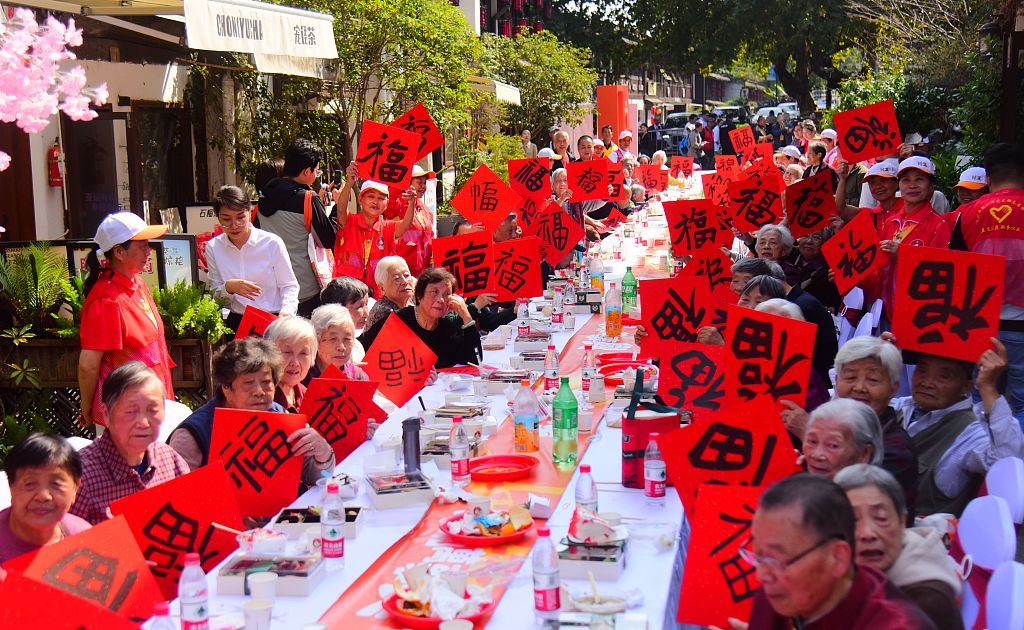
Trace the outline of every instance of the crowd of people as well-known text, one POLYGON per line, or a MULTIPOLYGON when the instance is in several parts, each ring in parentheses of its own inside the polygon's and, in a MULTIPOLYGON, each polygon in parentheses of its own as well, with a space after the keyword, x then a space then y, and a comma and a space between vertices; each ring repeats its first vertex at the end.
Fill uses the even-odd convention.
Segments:
MULTIPOLYGON (((935 189, 935 170, 922 141, 904 143, 894 155, 866 164, 848 164, 837 147, 835 131, 783 115, 753 122, 755 137, 776 147, 775 163, 787 184, 828 170, 840 213, 833 226, 796 240, 783 220, 748 234, 735 231, 731 287, 742 306, 810 322, 816 330, 807 405, 788 402, 780 415, 806 472, 779 482, 763 493, 743 557, 757 568, 761 583, 750 622, 752 627, 780 627, 796 618, 804 628, 961 628, 955 608, 961 582, 942 561, 946 552, 935 532, 913 527, 917 516, 961 513, 990 467, 1001 458, 1024 454, 1024 287, 1007 281, 998 336, 974 364, 938 355, 902 353, 891 329, 896 260, 901 247, 924 245, 1004 256, 1008 281, 1024 268, 1024 153, 1018 145, 993 145, 982 164, 965 169, 952 202, 935 189), (889 264, 860 284, 867 304, 879 298, 885 307, 877 336, 855 337, 839 345, 835 318, 849 317, 820 248, 841 225, 864 212, 873 220, 889 264)), ((325 196, 315 188, 324 154, 314 143, 299 138, 288 147, 283 160, 264 164, 256 205, 240 187, 224 186, 213 199, 222 233, 206 245, 209 291, 228 302, 228 326, 237 328, 247 305, 280 315, 261 338, 249 336, 224 343, 213 356, 214 395, 161 441, 165 399, 174 399, 163 324, 140 274, 149 259, 149 241, 165 231, 129 213, 114 213, 101 222, 95 240, 108 265, 103 270, 94 258, 82 312, 81 421, 105 427, 97 439, 78 454, 58 437, 33 434, 12 450, 4 463, 13 496, 11 507, 0 512, 0 562, 110 518, 110 503, 207 464, 217 408, 297 413, 309 382, 333 366, 350 379, 367 379, 359 363, 393 313, 437 354, 436 369, 481 362, 481 335, 515 318, 514 304, 498 303, 488 293, 466 301, 451 272, 431 266, 434 220, 422 199, 431 173, 417 166, 406 191, 359 179, 353 164, 342 184, 325 196), (318 247, 333 251, 334 265, 326 279, 311 254, 318 247)), ((550 158, 552 199, 583 227, 590 242, 611 232, 606 220, 614 209, 626 215, 646 206, 653 194, 633 177, 641 161, 668 168, 655 134, 642 124, 636 145, 631 131, 602 127, 599 138, 583 135, 570 147, 568 132, 553 128, 549 145, 538 149, 527 131, 521 136, 524 155, 550 158), (573 201, 566 164, 602 158, 621 164, 629 196, 623 201, 573 201)), ((292 456, 302 458, 302 484, 311 485, 337 463, 328 441, 308 426, 288 435, 292 456)), ((731 116, 693 115, 689 151, 699 167, 717 152, 727 153, 731 116)), ((491 233, 495 243, 522 236, 514 211, 491 233)), ((542 277, 572 263, 586 243, 554 265, 542 264, 542 277)), ((699 343, 725 344, 722 330, 702 328, 699 343)), ((456 234, 484 229, 465 220, 455 225, 456 234)), ((636 344, 649 333, 639 325, 636 344)))

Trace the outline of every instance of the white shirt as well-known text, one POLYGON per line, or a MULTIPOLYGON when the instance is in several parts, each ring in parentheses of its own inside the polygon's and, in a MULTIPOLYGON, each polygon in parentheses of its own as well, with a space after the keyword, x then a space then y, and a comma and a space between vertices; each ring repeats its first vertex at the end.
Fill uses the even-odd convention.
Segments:
POLYGON ((284 244, 281 238, 266 231, 253 227, 248 240, 240 249, 230 241, 226 232, 207 242, 205 253, 208 269, 207 284, 217 297, 229 297, 231 312, 242 314, 246 306, 250 305, 269 312, 295 314, 297 310, 299 286, 295 276, 284 244), (263 290, 254 300, 227 293, 224 288, 227 280, 240 279, 255 283, 263 290))

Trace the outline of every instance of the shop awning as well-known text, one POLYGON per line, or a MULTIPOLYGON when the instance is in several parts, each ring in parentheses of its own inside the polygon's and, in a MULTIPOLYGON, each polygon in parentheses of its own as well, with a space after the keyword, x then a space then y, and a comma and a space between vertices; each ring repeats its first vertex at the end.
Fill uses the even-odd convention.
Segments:
POLYGON ((472 88, 480 92, 491 93, 495 95, 496 100, 515 105, 521 105, 519 88, 500 81, 488 78, 470 75, 468 79, 472 88))

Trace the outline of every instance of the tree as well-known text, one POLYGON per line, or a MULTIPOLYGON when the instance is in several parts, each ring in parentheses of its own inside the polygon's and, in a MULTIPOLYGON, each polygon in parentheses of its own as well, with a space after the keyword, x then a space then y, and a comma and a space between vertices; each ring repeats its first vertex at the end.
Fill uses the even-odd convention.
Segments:
POLYGON ((576 46, 588 48, 592 51, 591 65, 605 83, 613 83, 635 70, 644 59, 638 56, 640 36, 636 33, 635 22, 631 17, 633 0, 596 0, 582 4, 576 0, 553 0, 552 17, 545 22, 545 27, 561 40, 576 46))
POLYGON ((481 63, 486 76, 514 85, 520 90, 520 105, 501 104, 506 125, 517 132, 528 128, 536 138, 547 138, 547 128, 564 121, 574 124, 581 122, 584 109, 581 104, 592 102, 596 80, 596 72, 589 67, 590 51, 561 42, 550 32, 535 33, 524 30, 513 39, 484 33, 481 37, 484 48, 481 63))

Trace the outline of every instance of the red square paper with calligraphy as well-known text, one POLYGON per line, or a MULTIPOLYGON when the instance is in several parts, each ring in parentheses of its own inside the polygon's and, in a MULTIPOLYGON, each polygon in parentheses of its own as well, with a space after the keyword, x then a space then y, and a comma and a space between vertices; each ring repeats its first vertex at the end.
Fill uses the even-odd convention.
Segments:
POLYGON ((377 381, 379 391, 398 407, 404 406, 417 393, 422 389, 437 359, 436 354, 393 312, 387 320, 365 355, 365 370, 372 380, 377 381))
POLYGON ((728 190, 730 202, 733 209, 733 226, 744 232, 752 232, 767 224, 779 223, 782 217, 783 209, 781 193, 765 183, 762 179, 755 177, 728 183, 728 190))
POLYGON ((194 552, 199 554, 202 567, 207 573, 238 548, 235 535, 212 527, 214 522, 239 530, 244 529, 242 517, 231 481, 220 463, 212 463, 167 482, 121 499, 111 504, 111 512, 124 516, 166 599, 175 599, 186 553, 194 552))
POLYGON ((677 179, 684 177, 690 177, 693 172, 693 165, 694 161, 692 157, 686 156, 672 156, 670 164, 670 176, 677 179))
POLYGON ((535 223, 537 214, 543 210, 550 202, 546 199, 538 200, 526 199, 519 196, 516 210, 517 216, 517 222, 523 234, 529 235, 534 233, 536 228, 535 223))
POLYGON ((444 144, 444 138, 427 109, 421 102, 417 104, 391 124, 407 132, 415 133, 420 139, 416 149, 415 159, 419 160, 444 144))
POLYGON ((757 177, 773 190, 782 191, 785 187, 785 183, 779 170, 772 160, 759 159, 745 165, 742 170, 742 178, 757 177))
POLYGON ((743 403, 766 397, 776 400, 790 400, 801 406, 805 405, 811 367, 816 329, 813 323, 795 320, 738 306, 731 306, 728 314, 725 339, 733 356, 727 366, 726 388, 730 395, 743 403))
POLYGON ((244 311, 236 334, 235 339, 243 338, 251 335, 253 336, 262 337, 266 330, 272 322, 276 320, 277 316, 250 305, 247 305, 244 311))
POLYGON ((608 159, 604 159, 607 164, 608 184, 610 187, 609 201, 625 201, 629 199, 631 192, 625 185, 624 175, 621 163, 612 162, 608 159))
POLYGON ((645 357, 656 357, 661 356, 663 341, 671 340, 683 342, 696 342, 697 332, 702 326, 709 325, 714 313, 710 304, 711 298, 705 279, 677 277, 670 278, 640 280, 638 288, 643 324, 649 334, 643 341, 640 354, 645 357))
POLYGON ((522 237, 494 244, 494 269, 491 292, 495 293, 497 303, 523 298, 527 299, 542 295, 543 289, 540 269, 542 258, 540 253, 541 243, 537 237, 522 237))
POLYGON ((445 268, 455 277, 458 284, 457 292, 464 297, 471 297, 487 292, 492 283, 493 261, 492 236, 487 232, 476 232, 462 235, 433 239, 433 256, 435 266, 445 268))
POLYGON ((606 227, 613 229, 628 219, 617 207, 613 207, 609 212, 609 215, 602 221, 606 227))
POLYGON ((658 393, 667 405, 691 411, 695 419, 699 419, 708 413, 716 411, 721 408, 725 398, 724 381, 724 366, 728 356, 726 346, 672 341, 661 346, 661 362, 658 380, 658 393))
POLYGON ((684 199, 662 202, 672 242, 672 252, 675 257, 682 257, 690 254, 709 243, 717 247, 730 246, 734 238, 731 230, 731 219, 708 199, 684 199))
POLYGON ((744 155, 744 163, 748 164, 759 160, 763 160, 768 163, 774 165, 774 148, 772 143, 762 143, 754 145, 750 150, 749 153, 744 155))
POLYGON ((687 547, 677 617, 679 623, 729 628, 728 618, 748 619, 756 590, 759 586, 756 568, 747 563, 739 554, 740 547, 748 541, 751 535, 752 520, 758 506, 758 499, 765 488, 757 486, 728 486, 705 484, 700 486, 697 494, 695 514, 687 547))
POLYGON ((734 155, 715 155, 715 170, 718 171, 731 178, 733 174, 739 173, 739 165, 737 157, 734 155))
POLYGON ((421 143, 421 136, 394 126, 381 124, 370 120, 364 120, 355 159, 361 179, 377 181, 403 190, 408 188, 411 178, 412 167, 417 158, 416 152, 421 143))
POLYGON ((853 163, 896 153, 901 142, 901 136, 894 106, 892 100, 885 100, 866 106, 835 114, 833 119, 838 136, 838 140, 844 159, 853 163))
POLYGON ((835 234, 822 244, 821 251, 829 266, 835 272, 835 283, 840 294, 845 295, 864 278, 885 267, 889 258, 880 251, 880 240, 869 211, 861 211, 835 234))
POLYGON ((634 170, 634 179, 643 185, 648 192, 662 192, 667 189, 669 169, 664 168, 660 165, 646 164, 637 166, 634 170))
POLYGON ((372 400, 377 388, 376 382, 341 379, 329 379, 321 377, 313 379, 304 394, 299 411, 308 418, 308 425, 317 431, 333 448, 336 461, 342 461, 367 439, 367 427, 370 420, 381 423, 387 419, 387 414, 372 400))
POLYGON ((893 321, 893 331, 900 348, 973 362, 992 345, 988 338, 997 336, 1000 312, 1003 301, 1005 257, 925 247, 899 247, 894 310, 900 315, 893 321))
POLYGON ((787 224, 794 238, 800 238, 826 228, 838 214, 829 171, 826 170, 818 173, 810 178, 799 180, 786 188, 785 200, 787 224))
POLYGON ((550 173, 550 158, 533 158, 508 160, 509 186, 520 198, 538 201, 544 200, 550 197, 552 193, 552 189, 550 173))
POLYGON ((156 603, 165 600, 158 587, 124 517, 116 516, 80 533, 11 560, 4 564, 6 571, 21 573, 26 577, 43 583, 100 606, 126 619, 141 622, 151 617, 156 603))
POLYGON ((53 587, 41 581, 35 580, 16 572, 10 572, 6 577, 0 590, 0 627, 25 629, 38 628, 48 630, 136 630, 140 627, 138 622, 132 622, 87 599, 75 596, 64 590, 53 587))
POLYGON ((572 194, 571 201, 576 202, 590 200, 602 200, 608 198, 608 180, 607 167, 608 161, 603 159, 573 162, 566 165, 568 185, 572 194))
POLYGON ((545 258, 550 264, 555 265, 586 236, 584 229, 559 206, 555 204, 548 204, 542 213, 537 216, 532 231, 545 245, 545 258))
POLYGON ((756 142, 752 127, 748 125, 744 125, 728 132, 728 136, 731 141, 736 154, 743 153, 744 155, 755 146, 756 142))
POLYGON ((706 172, 701 174, 704 197, 716 205, 725 206, 729 204, 729 195, 728 184, 731 181, 727 173, 720 171, 706 172))
POLYGON ((506 183, 484 164, 480 164, 475 172, 451 200, 451 206, 472 223, 481 222, 488 232, 493 232, 506 217, 520 206, 521 202, 519 198, 506 183))
MULTIPOLYGON (((720 289, 729 290, 732 281, 732 274, 731 269, 733 262, 716 244, 707 243, 692 253, 692 257, 681 269, 678 276, 700 278, 702 286, 713 293, 720 289)), ((736 299, 731 299, 728 303, 735 303, 739 295, 730 291, 736 299)))
POLYGON ((294 432, 306 426, 305 415, 219 408, 214 411, 214 424, 208 460, 222 462, 231 482, 243 516, 271 516, 295 499, 300 479, 303 457, 294 456, 287 438, 294 432))

